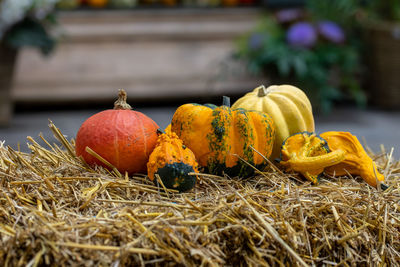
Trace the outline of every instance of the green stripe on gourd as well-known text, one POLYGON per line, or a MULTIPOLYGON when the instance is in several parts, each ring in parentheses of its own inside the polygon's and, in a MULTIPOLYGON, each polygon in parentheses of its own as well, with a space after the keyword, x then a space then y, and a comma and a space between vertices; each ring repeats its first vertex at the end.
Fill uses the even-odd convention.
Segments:
POLYGON ((182 140, 184 144, 192 150, 199 162, 206 172, 219 175, 224 173, 232 176, 248 177, 254 174, 254 169, 249 164, 262 169, 267 163, 253 149, 253 148, 263 153, 265 157, 269 157, 272 150, 273 141, 275 136, 275 129, 272 120, 267 114, 241 109, 231 109, 229 105, 229 98, 224 97, 224 105, 218 107, 211 105, 203 106, 186 104, 178 108, 173 117, 171 125, 171 130, 177 133, 182 140), (181 127, 187 124, 186 120, 190 120, 190 127, 181 127))

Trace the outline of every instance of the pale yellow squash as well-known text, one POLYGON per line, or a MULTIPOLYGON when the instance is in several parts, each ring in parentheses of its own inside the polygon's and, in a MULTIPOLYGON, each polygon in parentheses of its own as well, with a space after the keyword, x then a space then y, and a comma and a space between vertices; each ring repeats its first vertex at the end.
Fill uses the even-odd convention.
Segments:
POLYGON ((274 159, 280 156, 281 146, 285 139, 296 133, 307 131, 313 133, 315 129, 311 103, 305 93, 300 89, 294 86, 288 85, 272 85, 266 88, 262 85, 245 95, 234 103, 232 107, 233 109, 242 108, 248 110, 262 111, 270 115, 275 125, 276 133, 274 147, 270 158, 274 159))

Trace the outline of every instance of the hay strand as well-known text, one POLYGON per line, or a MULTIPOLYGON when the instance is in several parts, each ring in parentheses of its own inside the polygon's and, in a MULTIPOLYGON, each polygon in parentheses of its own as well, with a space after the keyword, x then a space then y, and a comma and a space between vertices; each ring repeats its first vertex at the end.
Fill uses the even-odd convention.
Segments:
POLYGON ((107 266, 142 265, 159 266, 172 265, 195 266, 312 266, 350 265, 373 266, 400 266, 400 163, 393 158, 393 149, 386 155, 379 155, 373 158, 386 176, 385 184, 389 186, 385 191, 374 189, 358 177, 323 177, 319 185, 311 185, 296 174, 286 174, 270 161, 271 168, 249 179, 231 179, 204 173, 196 174, 198 182, 193 190, 180 194, 176 190, 166 189, 158 176, 158 187, 145 176, 131 176, 99 167, 91 168, 84 163, 74 154, 74 142, 69 142, 51 121, 49 127, 60 143, 52 145, 41 135, 46 147, 42 146, 32 138, 28 137, 30 153, 24 153, 4 146, 4 141, 0 143, 0 263, 11 266, 45 266, 49 265, 68 266, 107 266))

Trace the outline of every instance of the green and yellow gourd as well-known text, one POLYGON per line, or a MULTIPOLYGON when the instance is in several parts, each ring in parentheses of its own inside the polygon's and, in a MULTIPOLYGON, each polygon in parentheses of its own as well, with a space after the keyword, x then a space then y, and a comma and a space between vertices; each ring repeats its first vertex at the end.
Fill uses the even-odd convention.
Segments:
POLYGON ((178 190, 181 192, 187 191, 193 188, 196 183, 196 176, 191 174, 192 173, 198 172, 198 164, 193 153, 189 148, 185 146, 175 133, 171 132, 168 129, 164 134, 160 129, 156 147, 150 155, 147 165, 149 179, 158 184, 155 174, 159 175, 162 182, 166 188, 178 190))
POLYGON ((289 85, 272 85, 267 88, 263 86, 259 86, 236 101, 232 106, 233 109, 238 108, 243 108, 249 110, 255 110, 267 113, 271 117, 275 124, 276 130, 276 135, 274 147, 271 156, 272 159, 279 157, 283 141, 290 136, 296 133, 307 131, 313 133, 315 129, 311 103, 305 93, 297 87, 289 85))
POLYGON ((209 173, 219 175, 226 174, 230 176, 248 177, 255 173, 254 167, 260 170, 264 169, 268 162, 262 157, 269 157, 272 151, 275 134, 275 127, 273 122, 269 115, 256 111, 249 111, 242 109, 230 109, 229 97, 224 97, 223 105, 219 107, 211 104, 202 105, 196 104, 186 104, 179 107, 176 111, 172 119, 171 126, 171 130, 177 134, 182 140, 184 144, 192 150, 201 166, 209 173))

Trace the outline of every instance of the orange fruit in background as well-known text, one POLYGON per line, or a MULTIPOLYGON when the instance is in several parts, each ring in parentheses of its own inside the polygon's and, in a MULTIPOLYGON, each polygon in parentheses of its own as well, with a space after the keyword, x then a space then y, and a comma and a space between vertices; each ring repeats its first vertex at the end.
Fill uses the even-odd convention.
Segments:
POLYGON ((86 0, 86 2, 89 6, 99 8, 107 6, 108 2, 108 0, 86 0))
POLYGON ((177 5, 177 0, 161 0, 161 3, 164 5, 169 6, 173 6, 177 5))
POLYGON ((239 0, 222 0, 222 6, 233 7, 233 6, 237 6, 239 4, 239 0))

